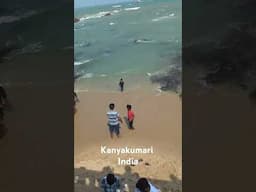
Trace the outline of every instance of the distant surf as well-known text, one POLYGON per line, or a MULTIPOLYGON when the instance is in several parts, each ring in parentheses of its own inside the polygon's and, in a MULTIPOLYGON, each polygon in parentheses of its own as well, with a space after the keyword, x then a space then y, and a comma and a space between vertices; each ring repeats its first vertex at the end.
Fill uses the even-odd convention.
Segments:
POLYGON ((91 78, 95 75, 92 73, 88 73, 84 74, 81 78, 91 78))
POLYGON ((122 10, 114 10, 110 11, 102 11, 95 14, 85 15, 80 18, 80 21, 90 20, 91 19, 95 19, 102 18, 102 17, 114 15, 120 12, 122 10))
POLYGON ((115 8, 119 8, 123 6, 121 5, 114 5, 111 7, 115 8))
POLYGON ((169 19, 175 16, 175 14, 173 13, 170 14, 166 16, 162 16, 151 20, 154 22, 160 21, 164 20, 169 19))
POLYGON ((126 8, 123 10, 128 11, 139 10, 141 7, 133 7, 129 8, 126 8))
POLYGON ((78 61, 74 62, 74 65, 77 66, 85 64, 90 62, 94 59, 89 59, 82 61, 78 61))

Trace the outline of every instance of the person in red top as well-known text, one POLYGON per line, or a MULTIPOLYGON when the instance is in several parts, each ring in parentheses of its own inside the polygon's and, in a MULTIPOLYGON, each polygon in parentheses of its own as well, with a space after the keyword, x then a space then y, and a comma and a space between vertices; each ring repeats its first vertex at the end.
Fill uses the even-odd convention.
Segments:
POLYGON ((134 129, 133 124, 134 118, 135 116, 133 110, 132 112, 132 107, 129 103, 127 106, 128 113, 127 117, 128 115, 128 123, 129 129, 134 129))

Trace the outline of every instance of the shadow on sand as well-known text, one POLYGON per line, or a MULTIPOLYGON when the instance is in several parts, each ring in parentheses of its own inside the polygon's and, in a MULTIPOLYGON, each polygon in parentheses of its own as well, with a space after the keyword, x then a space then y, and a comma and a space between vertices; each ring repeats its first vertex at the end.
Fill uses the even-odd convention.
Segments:
MULTIPOLYGON (((100 186, 100 182, 101 178, 109 173, 114 173, 114 170, 110 167, 103 167, 102 171, 98 171, 90 170, 86 169, 85 167, 75 168, 75 192, 86 192, 88 191, 99 192, 101 191, 100 186)), ((182 183, 180 179, 173 175, 170 175, 170 180, 149 179, 153 184, 161 190, 161 192, 181 192, 182 190, 182 183)), ((140 177, 139 173, 133 172, 130 166, 126 166, 124 174, 114 174, 116 175, 120 178, 121 184, 123 187, 126 183, 128 185, 129 191, 127 192, 133 192, 137 181, 140 177)))
POLYGON ((125 116, 123 118, 127 128, 130 129, 129 124, 128 118, 125 116))
POLYGON ((130 128, 129 121, 127 116, 124 116, 123 118, 127 128, 131 130, 134 130, 134 128, 130 128))

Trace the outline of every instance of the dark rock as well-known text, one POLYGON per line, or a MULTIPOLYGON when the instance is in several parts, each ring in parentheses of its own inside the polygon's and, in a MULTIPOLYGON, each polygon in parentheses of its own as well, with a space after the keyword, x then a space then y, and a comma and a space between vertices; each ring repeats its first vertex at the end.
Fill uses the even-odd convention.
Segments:
POLYGON ((107 13, 103 16, 111 16, 113 14, 109 13, 107 13))
POLYGON ((74 18, 74 23, 76 23, 80 21, 80 19, 76 18, 74 18))
POLYGON ((181 83, 181 69, 175 68, 176 69, 171 69, 168 73, 164 74, 159 74, 151 76, 151 78, 150 78, 153 83, 160 83, 161 89, 161 90, 165 91, 169 90, 173 91, 178 92, 180 91, 181 83))

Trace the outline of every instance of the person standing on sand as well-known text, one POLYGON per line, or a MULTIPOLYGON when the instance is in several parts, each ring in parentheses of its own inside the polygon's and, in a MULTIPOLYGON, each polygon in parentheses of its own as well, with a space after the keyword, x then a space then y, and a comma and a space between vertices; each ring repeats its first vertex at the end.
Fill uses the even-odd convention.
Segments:
POLYGON ((121 92, 123 92, 124 88, 124 82, 122 78, 121 77, 119 84, 121 92))
POLYGON ((74 109, 74 113, 76 113, 76 105, 78 101, 79 103, 79 99, 76 93, 77 92, 73 92, 73 101, 74 99, 73 103, 74 107, 73 105, 74 109))
POLYGON ((119 128, 120 130, 120 126, 119 122, 123 123, 123 122, 119 115, 117 111, 114 110, 115 106, 115 104, 114 103, 110 103, 109 106, 110 111, 107 112, 108 120, 108 124, 111 138, 113 138, 113 133, 115 133, 119 138, 120 133, 119 128))
POLYGON ((101 184, 100 182, 101 186, 102 192, 116 192, 120 191, 121 185, 120 186, 120 181, 118 177, 111 173, 110 173, 106 176, 104 176, 101 180, 101 184))
POLYGON ((4 107, 7 103, 7 95, 5 90, 0 84, 0 120, 1 122, 4 118, 4 107))
POLYGON ((133 192, 162 192, 154 186, 145 178, 141 178, 137 181, 135 191, 133 192))
POLYGON ((78 101, 79 103, 79 99, 76 92, 73 92, 74 103, 75 105, 78 101))
POLYGON ((132 106, 129 104, 126 106, 128 111, 127 115, 128 119, 128 125, 129 129, 134 129, 133 125, 134 117, 135 117, 134 113, 132 109, 132 106))

